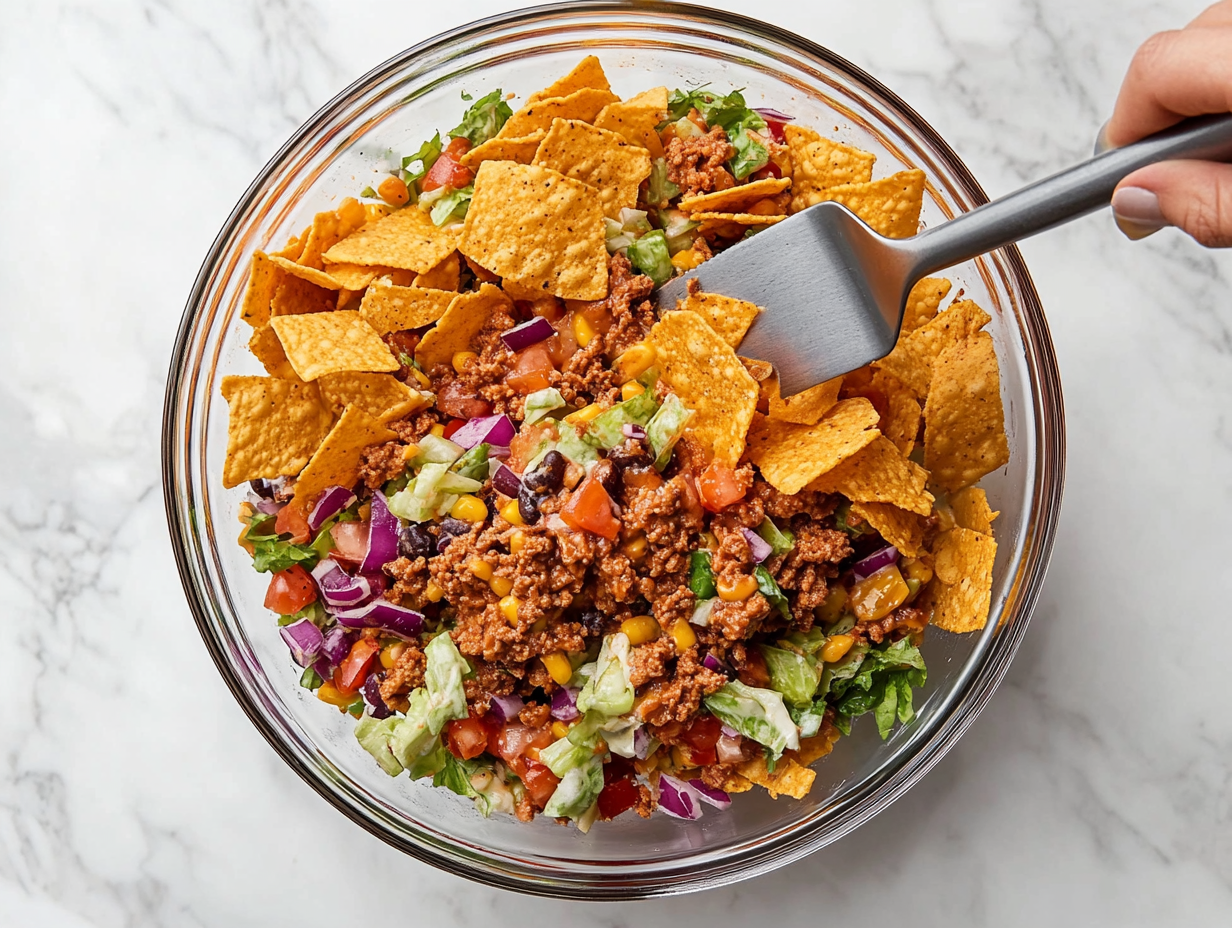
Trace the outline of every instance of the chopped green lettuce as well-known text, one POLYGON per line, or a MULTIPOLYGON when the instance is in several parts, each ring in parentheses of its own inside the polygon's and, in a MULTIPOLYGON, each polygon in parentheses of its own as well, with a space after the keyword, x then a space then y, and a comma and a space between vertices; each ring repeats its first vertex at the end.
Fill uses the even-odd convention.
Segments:
POLYGON ((661 471, 668 464, 675 444, 683 434, 685 428, 693 414, 692 410, 687 409, 676 394, 670 393, 646 426, 648 441, 655 456, 654 466, 661 471))
POLYGON ((771 556, 780 556, 789 553, 795 545, 794 534, 789 530, 780 530, 770 518, 766 517, 756 530, 757 534, 771 546, 771 556))
POLYGON ((606 246, 609 254, 622 253, 643 234, 652 231, 653 227, 649 221, 647 211, 625 208, 621 208, 620 219, 604 218, 605 226, 606 246))
POLYGON ((630 681, 631 670, 629 663, 630 645, 628 637, 621 631, 604 638, 596 664, 596 670, 579 693, 576 704, 579 711, 584 712, 594 709, 608 716, 622 715, 631 709, 634 701, 634 689, 630 681))
POLYGON ((700 226, 699 221, 691 219, 689 215, 678 209, 661 209, 656 211, 656 217, 667 241, 669 252, 673 256, 692 247, 698 235, 697 230, 700 226))
POLYGON ((417 468, 429 463, 435 463, 452 464, 464 455, 465 449, 448 439, 429 433, 418 440, 417 445, 419 449, 418 454, 411 461, 412 466, 417 468))
POLYGON ((690 588, 697 600, 704 600, 716 596, 717 588, 711 562, 711 555, 710 551, 702 549, 690 553, 690 575, 689 584, 690 588))
POLYGON ((301 675, 299 683, 301 687, 314 691, 318 689, 323 683, 323 678, 313 668, 309 667, 301 675))
POLYGON ((404 768, 412 769, 419 758, 438 746, 437 733, 430 730, 427 719, 429 708, 428 694, 425 688, 419 687, 411 692, 408 699, 408 707, 403 717, 393 729, 389 744, 390 750, 404 768))
POLYGON ((602 757, 593 755, 586 762, 566 772, 543 810, 543 815, 548 818, 565 817, 576 818, 582 816, 596 801, 604 785, 602 757))
POLYGON ((838 717, 835 722, 845 733, 849 732, 850 720, 873 711, 882 740, 888 737, 896 719, 905 724, 914 718, 912 688, 924 685, 927 675, 922 655, 910 639, 905 638, 886 646, 867 650, 853 675, 840 680, 832 679, 829 685, 838 717))
POLYGON ((657 286, 667 282, 672 277, 674 270, 666 237, 662 230, 656 230, 645 234, 627 247, 626 254, 635 271, 651 278, 657 286))
POLYGON ((825 701, 819 699, 805 707, 789 706, 789 713, 799 730, 799 737, 803 739, 813 737, 819 732, 827 707, 825 701))
POLYGON ((569 771, 581 765, 594 755, 593 747, 576 744, 567 737, 559 739, 540 751, 540 762, 544 763, 557 777, 562 777, 569 771))
POLYGON ((811 704, 821 679, 821 662, 814 657, 791 650, 762 645, 760 650, 766 662, 772 688, 783 695, 784 701, 791 706, 803 707, 811 704))
MULTIPOLYGON (((254 549, 253 562, 255 571, 277 573, 298 563, 306 569, 311 569, 319 561, 320 553, 311 545, 298 545, 272 538, 252 541, 254 549)), ((329 539, 329 532, 323 534, 329 539)))
POLYGON ((439 158, 443 150, 443 145, 438 131, 432 139, 424 142, 416 152, 401 159, 402 178, 408 185, 422 177, 427 173, 439 158), (413 168, 416 163, 419 167, 413 168))
POLYGON ((448 133, 451 138, 467 138, 472 148, 492 139, 512 115, 512 110, 505 101, 501 89, 497 89, 475 101, 466 111, 460 124, 448 133))
POLYGON ((666 206, 670 200, 679 195, 681 191, 679 187, 668 178, 668 170, 665 158, 654 158, 652 162, 651 173, 648 181, 647 202, 652 205, 662 207, 666 206))
POLYGON ((610 408, 583 425, 580 433, 583 441, 603 450, 610 450, 624 441, 623 427, 628 423, 645 427, 659 407, 652 391, 644 389, 641 393, 610 408))
POLYGON ((441 227, 456 222, 460 222, 465 219, 474 191, 473 184, 459 189, 450 189, 431 204, 430 216, 434 225, 441 227))
POLYGON ((583 467, 598 461, 599 455, 596 448, 582 439, 573 424, 563 421, 557 424, 558 438, 554 447, 569 460, 583 467))
POLYGON ((405 769, 392 752, 390 742, 394 731, 401 720, 396 716, 391 716, 380 721, 366 714, 355 727, 355 735, 360 745, 375 758, 380 767, 390 776, 398 776, 405 769))
POLYGON ((758 565, 753 572, 758 584, 758 590, 783 617, 790 620, 791 616, 790 606, 785 596, 770 573, 764 566, 758 565))
POLYGON ((474 446, 453 464, 452 471, 460 477, 482 482, 489 477, 488 457, 491 445, 485 442, 474 446))
POLYGON ((625 716, 606 719, 601 726, 600 730, 610 752, 628 758, 632 758, 636 756, 634 741, 635 732, 643 725, 639 720, 625 716))
POLYGON ((558 389, 549 387, 529 394, 526 399, 523 425, 530 425, 542 419, 551 412, 567 405, 558 389))
POLYGON ((403 489, 387 500, 389 510, 401 518, 416 522, 427 521, 444 513, 452 503, 449 495, 476 492, 482 488, 483 482, 449 472, 450 465, 443 463, 427 463, 422 466, 414 479, 403 489))
POLYGON ((703 627, 709 626, 711 614, 716 605, 721 601, 716 597, 697 601, 692 614, 689 619, 690 623, 703 627))
POLYGON ((704 700, 705 706, 711 713, 743 735, 765 746, 776 759, 785 750, 799 748, 798 731, 788 712, 781 694, 773 690, 748 686, 735 679, 704 700))
POLYGON ((449 633, 442 633, 434 637, 423 650, 426 658, 425 685, 428 695, 427 724, 433 735, 438 734, 448 720, 467 718, 467 709, 463 678, 471 673, 471 666, 459 652, 449 633))

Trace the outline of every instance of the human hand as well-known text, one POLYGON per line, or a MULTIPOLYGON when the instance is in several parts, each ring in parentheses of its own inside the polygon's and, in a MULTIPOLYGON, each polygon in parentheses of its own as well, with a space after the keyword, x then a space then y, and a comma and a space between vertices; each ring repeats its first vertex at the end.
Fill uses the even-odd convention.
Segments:
MULTIPOLYGON (((1149 38, 1135 54, 1119 93, 1112 118, 1104 128, 1102 141, 1112 147, 1124 145, 1174 125, 1189 116, 1232 112, 1232 0, 1224 0, 1208 8, 1184 29, 1160 33, 1149 38)), ((1232 165, 1190 160, 1160 162, 1138 170, 1121 181, 1111 200, 1118 227, 1131 239, 1140 239, 1168 225, 1179 227, 1208 248, 1232 246, 1232 165)))

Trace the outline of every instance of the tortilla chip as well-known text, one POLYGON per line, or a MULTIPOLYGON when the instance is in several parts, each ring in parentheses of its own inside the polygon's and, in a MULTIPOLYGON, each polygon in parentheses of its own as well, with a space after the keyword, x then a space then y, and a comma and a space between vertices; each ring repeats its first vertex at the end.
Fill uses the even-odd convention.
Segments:
POLYGON ((792 181, 788 178, 768 178, 726 189, 679 200, 679 209, 688 212, 740 212, 760 200, 776 195, 791 185, 792 181))
POLYGON ((433 329, 427 332, 416 348, 415 359, 426 371, 438 364, 449 364, 456 353, 468 350, 473 340, 486 323, 494 311, 501 309, 511 312, 513 308, 509 297, 495 285, 484 283, 478 291, 456 295, 433 329))
POLYGON ((931 625, 959 634, 984 628, 990 613, 992 577, 997 545, 991 536, 963 528, 955 528, 938 536, 933 549, 935 578, 928 588, 933 607, 931 625))
POLYGON ((973 335, 992 319, 971 300, 957 302, 905 338, 901 338, 888 356, 873 362, 873 366, 894 376, 912 390, 918 399, 923 399, 928 395, 935 360, 946 349, 973 335))
POLYGON ((992 535, 992 523, 1000 513, 991 510, 984 489, 969 487, 950 495, 949 501, 956 524, 960 527, 983 534, 992 535))
POLYGON ((528 103, 554 97, 564 97, 579 90, 587 88, 610 92, 611 88, 598 58, 592 54, 584 58, 569 73, 546 88, 531 95, 528 99, 528 103))
POLYGON ((304 248, 297 260, 300 265, 320 270, 324 267, 323 257, 337 242, 349 236, 369 221, 369 214, 363 205, 353 198, 348 197, 343 200, 336 211, 317 213, 305 242, 304 248))
POLYGON ((292 236, 282 250, 270 253, 297 262, 302 255, 310 232, 310 227, 305 229, 300 236, 292 236))
POLYGON ((650 154, 644 149, 628 143, 622 136, 576 120, 555 119, 535 154, 534 164, 551 169, 596 188, 605 216, 617 219, 622 208, 634 208, 637 204, 639 184, 651 174, 650 154))
POLYGON ((906 511, 888 503, 852 501, 850 510, 869 523, 883 538, 887 543, 896 547, 901 554, 910 557, 917 557, 923 552, 924 518, 915 513, 906 511))
POLYGON ((780 793, 796 799, 802 799, 809 793, 816 776, 816 772, 785 756, 779 759, 772 774, 768 770, 764 756, 760 756, 736 766, 737 772, 753 783, 764 787, 775 800, 780 793))
POLYGON ((312 381, 324 374, 342 371, 391 371, 400 369, 400 365, 378 334, 357 312, 346 311, 275 317, 271 323, 296 374, 305 381, 312 381))
POLYGON ((932 320, 936 315, 941 302, 952 288, 949 280, 938 278, 924 278, 914 285, 907 298, 899 337, 900 339, 932 320))
POLYGON ((332 311, 336 306, 336 291, 325 289, 301 277, 285 274, 280 271, 281 282, 276 288, 270 309, 272 317, 295 315, 332 311))
POLYGON ((229 407, 227 451, 223 469, 223 486, 229 489, 251 479, 270 478, 299 473, 330 430, 334 415, 321 403, 316 385, 268 377, 228 376, 223 378, 221 392, 229 407))
POLYGON ((789 149, 792 161, 792 211, 797 212, 817 202, 812 197, 827 189, 847 185, 869 183, 876 155, 826 139, 818 139, 792 144, 789 137, 789 149))
POLYGON ((700 444, 712 450, 715 460, 732 467, 736 466, 744 450, 747 433, 756 409, 758 393, 757 385, 736 356, 733 349, 695 312, 673 312, 661 317, 646 339, 656 350, 661 377, 695 415, 689 420, 688 431, 700 444))
POLYGON ((450 304, 459 295, 453 291, 398 286, 378 281, 368 288, 359 307, 359 315, 380 335, 403 330, 419 328, 436 322, 444 315, 450 304))
POLYGON ((365 290, 374 279, 389 273, 393 269, 377 266, 368 266, 352 264, 332 264, 326 263, 325 272, 344 290, 356 292, 365 290))
POLYGON ((241 318, 255 328, 267 325, 271 314, 270 305, 281 276, 277 266, 264 252, 254 251, 251 261, 249 276, 242 304, 241 318))
POLYGON ((923 468, 903 456, 893 444, 882 435, 867 446, 809 484, 809 489, 825 493, 838 493, 853 501, 890 503, 902 509, 926 516, 931 514, 934 498, 926 489, 929 475, 923 468))
POLYGON ((267 259, 280 269, 291 275, 308 281, 320 287, 332 290, 338 290, 343 288, 342 284, 324 271, 301 265, 287 259, 276 256, 271 256, 267 259))
POLYGON ((248 348, 271 376, 289 380, 298 380, 284 352, 280 341, 272 326, 267 323, 253 331, 248 343, 248 348))
POLYGON ((800 747, 795 753, 797 762, 806 767, 831 752, 841 733, 835 728, 831 726, 826 726, 823 731, 813 737, 801 739, 800 747))
POLYGON ((352 487, 359 478, 359 467, 363 450, 371 445, 395 440, 397 435, 376 419, 357 406, 347 406, 342 415, 320 444, 297 479, 293 501, 306 512, 323 490, 333 486, 352 487))
POLYGON ((934 483, 951 491, 959 490, 1009 462, 1009 455, 1000 390, 999 370, 991 334, 979 332, 942 352, 937 358, 924 410, 925 430, 924 444, 925 462, 934 483))
POLYGON ((878 369, 873 377, 871 388, 880 391, 886 399, 886 411, 882 416, 879 426, 884 436, 895 445, 904 456, 910 455, 914 449, 922 416, 922 408, 909 389, 898 379, 878 369))
POLYGON ((475 181, 475 189, 458 247, 464 255, 503 278, 512 278, 526 286, 540 288, 544 293, 570 299, 597 300, 607 296, 608 264, 602 206, 594 188, 542 166, 489 161, 480 165, 475 181))
POLYGON ((457 246, 457 228, 437 228, 427 213, 416 206, 408 206, 398 210, 340 241, 328 250, 325 256, 330 262, 404 269, 421 273, 433 268, 446 258, 457 246))
POLYGON ((468 151, 460 160, 462 165, 473 170, 481 163, 488 160, 513 161, 524 164, 531 163, 540 144, 546 134, 545 129, 538 129, 523 138, 493 138, 468 151))
POLYGON ((766 215, 761 214, 705 211, 699 211, 691 214, 690 219, 700 222, 703 229, 709 224, 714 225, 725 223, 730 223, 742 226, 763 226, 772 225, 784 220, 788 216, 780 214, 766 215))
POLYGON ((739 359, 756 382, 762 384, 774 376, 774 372, 773 365, 763 360, 740 357, 739 359))
POLYGON ((878 418, 876 410, 866 398, 859 397, 839 401, 814 425, 803 425, 757 416, 748 437, 748 456, 769 483, 781 492, 791 495, 854 454, 878 437, 881 433, 875 428, 878 418))
POLYGON ((919 169, 910 169, 870 182, 841 185, 820 190, 804 195, 805 207, 830 200, 847 207, 876 232, 888 238, 905 238, 915 235, 919 228, 919 218, 923 200, 925 175, 919 169))
POLYGON ((831 408, 837 403, 844 378, 840 376, 809 388, 802 392, 784 399, 780 395, 778 378, 776 374, 765 382, 763 387, 768 403, 768 415, 772 419, 803 425, 814 425, 831 408))
POLYGON ((454 291, 458 291, 460 286, 460 271, 461 261, 459 253, 455 251, 429 271, 416 275, 412 284, 416 288, 454 291))
POLYGON ((701 316, 716 333, 734 349, 738 346, 761 310, 753 303, 715 294, 697 292, 689 294, 685 299, 677 301, 677 310, 691 311, 701 316))
POLYGON ((646 148, 652 158, 665 157, 662 142, 656 130, 657 125, 666 119, 668 94, 667 87, 657 87, 642 93, 626 101, 610 103, 598 114, 593 123, 595 127, 618 133, 631 144, 646 148))
POLYGON ((348 405, 353 405, 384 423, 402 418, 430 404, 431 399, 386 373, 341 372, 323 375, 317 381, 322 399, 335 413, 341 414, 348 405))
POLYGON ((582 88, 570 94, 559 97, 544 98, 530 102, 511 117, 498 133, 497 138, 524 138, 539 129, 549 130, 554 119, 569 119, 592 123, 600 111, 610 103, 617 102, 619 98, 609 91, 592 88, 582 88))

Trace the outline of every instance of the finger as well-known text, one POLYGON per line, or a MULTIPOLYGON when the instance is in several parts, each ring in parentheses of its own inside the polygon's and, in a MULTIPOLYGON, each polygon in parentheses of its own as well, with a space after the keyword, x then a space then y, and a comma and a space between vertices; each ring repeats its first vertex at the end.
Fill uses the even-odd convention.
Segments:
POLYGON ((1112 117, 1105 129, 1105 139, 1113 146, 1124 145, 1173 125, 1188 116, 1232 111, 1232 25, 1161 33, 1151 37, 1136 53, 1121 88, 1112 117))
POLYGON ((1113 196, 1113 207, 1119 227, 1131 238, 1141 238, 1166 225, 1177 226, 1206 247, 1227 247, 1232 244, 1232 165, 1198 161, 1170 161, 1151 165, 1133 173, 1122 181, 1113 196))
POLYGON ((1216 3, 1206 9, 1188 24, 1186 28, 1203 28, 1214 27, 1232 24, 1232 0, 1223 0, 1223 2, 1216 3))

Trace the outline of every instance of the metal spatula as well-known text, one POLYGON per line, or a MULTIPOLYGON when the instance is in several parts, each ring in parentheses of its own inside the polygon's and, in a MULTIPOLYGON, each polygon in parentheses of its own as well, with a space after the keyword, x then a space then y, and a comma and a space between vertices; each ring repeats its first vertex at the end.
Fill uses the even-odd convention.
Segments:
POLYGON ((846 208, 831 202, 818 204, 741 242, 658 290, 659 308, 672 309, 686 294, 687 281, 695 277, 704 291, 749 301, 763 308, 737 351, 741 355, 772 362, 779 373, 781 395, 789 396, 889 354, 897 338, 906 298, 913 284, 929 274, 1051 228, 1108 204, 1119 180, 1153 162, 1182 158, 1221 161, 1232 160, 1232 116, 1199 117, 1121 149, 1114 149, 910 238, 893 240, 878 235, 846 208))

